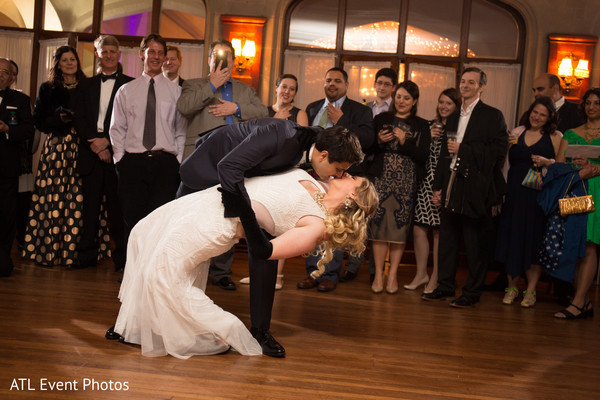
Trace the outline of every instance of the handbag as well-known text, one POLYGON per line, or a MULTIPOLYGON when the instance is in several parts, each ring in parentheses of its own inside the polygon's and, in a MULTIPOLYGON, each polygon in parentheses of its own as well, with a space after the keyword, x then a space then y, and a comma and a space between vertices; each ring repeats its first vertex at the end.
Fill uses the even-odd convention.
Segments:
POLYGON ((536 169, 530 168, 529 169, 521 184, 522 186, 530 188, 537 190, 542 190, 542 173, 536 169))
POLYGON ((566 190, 563 198, 559 199, 559 207, 561 216, 565 216, 573 214, 589 213, 595 211, 595 206, 593 200, 592 195, 588 195, 585 185, 582 180, 585 196, 566 197, 567 194, 573 179, 573 175, 566 190))

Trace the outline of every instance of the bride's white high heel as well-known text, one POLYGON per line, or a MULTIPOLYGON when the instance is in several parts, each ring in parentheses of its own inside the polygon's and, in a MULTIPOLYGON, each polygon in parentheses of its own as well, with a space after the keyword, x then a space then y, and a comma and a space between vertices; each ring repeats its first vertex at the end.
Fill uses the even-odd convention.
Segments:
POLYGON ((250 283, 250 277, 247 277, 240 279, 239 283, 242 284, 244 284, 249 285, 250 283))

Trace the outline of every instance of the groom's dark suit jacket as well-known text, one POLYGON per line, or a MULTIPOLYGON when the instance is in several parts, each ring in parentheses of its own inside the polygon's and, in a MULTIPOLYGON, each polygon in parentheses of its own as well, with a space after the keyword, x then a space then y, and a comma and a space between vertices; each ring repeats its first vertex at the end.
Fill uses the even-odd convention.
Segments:
POLYGON ((195 151, 183 161, 180 168, 181 184, 179 196, 207 188, 219 184, 228 191, 242 193, 249 202, 243 181, 244 177, 267 175, 286 171, 298 164, 301 160, 302 154, 310 149, 320 128, 302 127, 291 121, 271 118, 263 118, 220 127, 208 132, 197 141, 195 151))

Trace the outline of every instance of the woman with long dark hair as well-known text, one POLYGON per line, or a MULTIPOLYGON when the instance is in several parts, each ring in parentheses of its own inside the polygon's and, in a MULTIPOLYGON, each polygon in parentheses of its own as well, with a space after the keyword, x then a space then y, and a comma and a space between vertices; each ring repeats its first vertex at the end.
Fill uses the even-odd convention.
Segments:
POLYGON ((413 221, 413 211, 416 198, 417 183, 422 179, 425 169, 425 164, 429 154, 430 132, 428 121, 416 116, 419 93, 419 87, 411 80, 400 83, 394 93, 390 112, 380 114, 375 117, 374 124, 377 140, 370 152, 374 153, 373 163, 366 169, 373 181, 379 197, 379 206, 370 224, 370 237, 376 270, 371 289, 375 293, 381 293, 384 288, 384 265, 386 254, 389 247, 390 259, 390 266, 386 288, 386 293, 393 294, 398 292, 397 271, 413 221))
MULTIPOLYGON (((76 93, 78 84, 85 78, 76 50, 69 46, 61 46, 56 51, 53 58, 53 65, 49 74, 49 80, 40 86, 39 93, 34 106, 33 117, 36 128, 47 135, 40 157, 25 237, 24 257, 34 260, 38 265, 48 266, 77 264, 76 248, 82 224, 82 201, 81 180, 76 171, 76 161, 78 152, 79 140, 74 127, 76 93)), ((101 248, 108 254, 108 236, 107 231, 101 248)))
POLYGON ((558 115, 550 97, 540 97, 533 102, 520 121, 520 126, 511 131, 512 142, 508 154, 510 166, 507 177, 508 191, 502 209, 498 229, 496 252, 496 259, 505 264, 508 278, 508 286, 502 303, 509 305, 513 303, 519 294, 518 282, 522 274, 527 275, 527 288, 523 293, 522 307, 528 308, 534 306, 536 301, 536 286, 541 274, 541 268, 538 251, 543 241, 543 232, 545 225, 545 216, 537 200, 539 189, 524 186, 523 181, 529 171, 548 167, 556 156, 562 136, 556 129, 558 115))

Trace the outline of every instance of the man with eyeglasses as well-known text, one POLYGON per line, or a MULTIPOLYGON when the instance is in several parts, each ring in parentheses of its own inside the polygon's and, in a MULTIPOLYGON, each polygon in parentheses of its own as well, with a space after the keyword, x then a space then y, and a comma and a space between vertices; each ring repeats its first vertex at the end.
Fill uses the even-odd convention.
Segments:
POLYGON ((373 117, 383 112, 389 112, 392 101, 392 94, 394 91, 398 82, 398 75, 392 68, 382 68, 376 73, 375 80, 375 88, 377 95, 376 99, 367 103, 367 106, 371 108, 373 112, 373 117))
POLYGON ((4 58, 0 58, 0 277, 10 276, 14 266, 10 254, 16 228, 16 210, 18 191, 18 179, 21 168, 20 156, 22 143, 27 140, 32 139, 34 135, 34 127, 31 115, 31 105, 29 96, 11 89, 10 86, 16 74, 10 61, 4 58))

